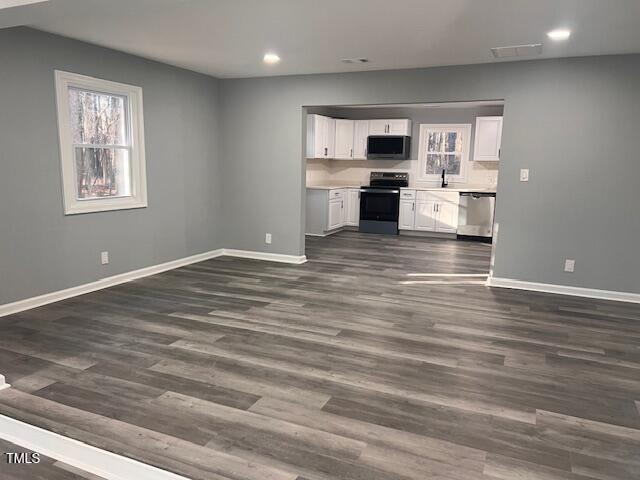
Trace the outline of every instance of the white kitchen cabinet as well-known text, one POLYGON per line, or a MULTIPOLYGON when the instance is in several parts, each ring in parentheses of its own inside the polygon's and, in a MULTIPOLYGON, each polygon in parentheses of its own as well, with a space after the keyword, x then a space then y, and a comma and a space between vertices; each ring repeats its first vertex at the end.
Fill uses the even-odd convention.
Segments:
POLYGON ((443 233, 457 233, 458 219, 459 208, 458 203, 445 202, 441 202, 437 204, 435 231, 443 233))
POLYGON ((412 122, 408 119, 393 119, 389 121, 388 134, 392 135, 411 136, 411 128, 412 122))
POLYGON ((353 159, 363 160, 367 158, 367 141, 369 133, 369 120, 356 120, 354 127, 353 154, 353 159))
POLYGON ((335 119, 326 117, 327 118, 326 129, 326 158, 334 158, 335 154, 335 119))
POLYGON ((474 151, 474 161, 499 161, 500 157, 501 143, 503 120, 503 116, 487 116, 485 117, 476 117, 474 151))
POLYGON ((411 126, 412 124, 410 119, 377 119, 369 121, 369 135, 383 136, 387 135, 402 136, 411 136, 411 126))
POLYGON ((335 119, 335 149, 334 158, 342 160, 350 160, 354 158, 354 140, 355 120, 335 119))
POLYGON ((426 199, 422 200, 416 200, 414 226, 414 230, 436 232, 436 202, 432 199, 426 199))
POLYGON ((409 200, 400 200, 399 213, 399 230, 414 230, 416 213, 415 211, 416 203, 414 198, 409 200))
POLYGON ((325 236, 341 230, 344 226, 353 224, 358 226, 359 214, 359 206, 350 209, 349 203, 359 202, 358 195, 360 189, 350 188, 339 188, 327 189, 323 187, 308 187, 306 198, 306 218, 305 233, 309 235, 320 236, 325 236))
POLYGON ((401 215, 400 222, 403 226, 400 229, 446 233, 456 233, 458 225, 459 201, 459 193, 455 192, 446 192, 418 191, 415 197, 415 207, 414 218, 412 228, 410 219, 406 218, 410 213, 409 210, 412 200, 401 198, 401 215))
POLYGON ((360 202, 360 193, 359 189, 347 189, 347 200, 346 219, 345 224, 349 226, 359 226, 360 202))
POLYGON ((328 206, 327 225, 327 231, 328 231, 345 226, 346 218, 346 189, 333 189, 328 191, 328 198, 329 202, 328 206))
POLYGON ((328 219, 327 230, 332 230, 340 227, 344 225, 344 200, 329 200, 328 219))
POLYGON ((369 120, 369 135, 387 135, 387 129, 388 125, 387 120, 369 120))
POLYGON ((336 126, 335 119, 320 115, 312 114, 307 115, 307 158, 334 158, 336 126))

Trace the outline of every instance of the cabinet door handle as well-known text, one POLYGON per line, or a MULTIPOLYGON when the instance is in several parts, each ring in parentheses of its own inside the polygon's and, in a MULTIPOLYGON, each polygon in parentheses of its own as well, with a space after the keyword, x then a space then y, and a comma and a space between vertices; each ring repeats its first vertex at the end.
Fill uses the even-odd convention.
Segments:
POLYGON ((353 157, 353 149, 350 149, 350 157, 353 157))
POLYGON ((327 156, 328 154, 328 147, 324 147, 324 155, 327 156))
POLYGON ((342 200, 341 202, 341 209, 345 208, 344 207, 344 204, 342 200))
POLYGON ((412 203, 412 211, 415 211, 415 203, 412 203))

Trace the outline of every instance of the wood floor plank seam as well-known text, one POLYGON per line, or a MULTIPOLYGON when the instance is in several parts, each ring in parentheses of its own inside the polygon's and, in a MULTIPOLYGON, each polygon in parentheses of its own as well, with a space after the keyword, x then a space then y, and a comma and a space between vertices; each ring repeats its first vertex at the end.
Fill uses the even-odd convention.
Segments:
MULTIPOLYGON (((640 480, 640 305, 522 291, 495 290, 479 285, 414 283, 451 274, 488 274, 492 248, 475 242, 342 232, 325 238, 307 238, 307 264, 294 266, 249 259, 220 257, 0 319, 0 370, 14 387, 0 392, 0 412, 197 480, 640 480)), ((75 474, 49 464, 55 474, 75 474)))

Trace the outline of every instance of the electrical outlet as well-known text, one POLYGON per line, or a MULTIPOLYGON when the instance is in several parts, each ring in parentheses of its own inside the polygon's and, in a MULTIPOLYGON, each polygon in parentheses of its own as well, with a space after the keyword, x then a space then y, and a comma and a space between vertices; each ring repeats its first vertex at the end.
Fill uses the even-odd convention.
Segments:
POLYGON ((568 272, 573 273, 575 269, 575 260, 571 259, 565 259, 564 270, 566 272, 568 272))
POLYGON ((265 243, 267 244, 271 244, 272 242, 272 237, 271 233, 266 233, 265 238, 265 243))
POLYGON ((101 253, 101 264, 104 265, 109 264, 109 253, 108 251, 104 251, 102 252, 101 253))
POLYGON ((520 172, 520 181, 523 182, 528 182, 529 180, 529 169, 521 169, 520 172))

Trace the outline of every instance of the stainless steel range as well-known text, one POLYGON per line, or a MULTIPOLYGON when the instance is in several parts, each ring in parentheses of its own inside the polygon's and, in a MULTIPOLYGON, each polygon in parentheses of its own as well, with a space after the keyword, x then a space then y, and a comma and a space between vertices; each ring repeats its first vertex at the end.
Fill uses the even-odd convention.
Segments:
POLYGON ((400 192, 400 187, 408 187, 408 173, 398 172, 371 172, 369 186, 363 186, 360 190, 360 214, 359 231, 367 233, 375 233, 399 235, 398 227, 400 192))

